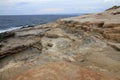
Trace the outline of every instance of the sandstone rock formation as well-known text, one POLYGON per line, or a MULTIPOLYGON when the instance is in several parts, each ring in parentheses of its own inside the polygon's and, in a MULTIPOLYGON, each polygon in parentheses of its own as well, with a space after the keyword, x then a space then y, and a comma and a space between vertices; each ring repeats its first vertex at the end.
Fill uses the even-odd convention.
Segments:
POLYGON ((66 80, 116 80, 120 80, 120 16, 119 11, 120 13, 120 7, 116 7, 105 11, 105 12, 93 14, 88 14, 80 16, 69 18, 62 19, 58 20, 55 22, 42 25, 40 25, 33 27, 27 27, 0 34, 0 80, 12 80, 10 79, 17 80, 23 80, 27 79, 32 80, 36 79, 37 80, 38 76, 41 80, 48 80, 45 78, 50 78, 52 80, 58 80, 54 78, 56 78, 66 80), (42 73, 43 70, 45 74, 42 73), (39 74, 41 75, 36 75, 39 74))
POLYGON ((11 80, 113 80, 113 79, 110 75, 109 77, 104 75, 101 73, 96 72, 92 71, 82 68, 77 65, 68 63, 69 62, 52 62, 54 63, 49 63, 41 66, 34 69, 32 69, 24 73, 19 75, 13 79, 11 80))
POLYGON ((60 23, 61 25, 70 26, 68 27, 73 27, 73 26, 78 29, 82 29, 86 31, 94 32, 102 34, 103 37, 109 40, 117 42, 120 42, 120 33, 119 35, 120 31, 120 6, 115 6, 102 13, 93 14, 89 15, 85 15, 77 17, 72 18, 62 19, 59 21, 57 22, 60 23))

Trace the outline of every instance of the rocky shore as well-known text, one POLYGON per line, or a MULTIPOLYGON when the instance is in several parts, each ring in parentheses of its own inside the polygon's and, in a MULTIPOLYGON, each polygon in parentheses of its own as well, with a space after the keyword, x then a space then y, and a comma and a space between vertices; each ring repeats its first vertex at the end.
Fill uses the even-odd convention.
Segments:
POLYGON ((33 27, 27 27, 11 31, 10 32, 0 33, 0 80, 120 80, 120 6, 115 6, 101 13, 89 14, 87 14, 80 16, 68 18, 57 20, 56 22, 40 25, 33 27))

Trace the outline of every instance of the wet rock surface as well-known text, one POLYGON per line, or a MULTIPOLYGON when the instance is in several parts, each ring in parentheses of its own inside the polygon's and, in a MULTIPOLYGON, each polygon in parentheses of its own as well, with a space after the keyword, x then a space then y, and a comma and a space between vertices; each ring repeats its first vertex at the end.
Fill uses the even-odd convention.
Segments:
POLYGON ((118 8, 108 10, 102 13, 92 14, 88 14, 76 17, 71 18, 61 19, 53 23, 43 24, 45 25, 40 25, 32 27, 27 27, 12 31, 8 33, 4 33, 0 34, 0 80, 38 80, 36 79, 45 80, 98 80, 119 80, 120 78, 120 14, 116 14, 114 15, 111 13, 116 13, 120 12, 120 8, 116 7, 118 8))

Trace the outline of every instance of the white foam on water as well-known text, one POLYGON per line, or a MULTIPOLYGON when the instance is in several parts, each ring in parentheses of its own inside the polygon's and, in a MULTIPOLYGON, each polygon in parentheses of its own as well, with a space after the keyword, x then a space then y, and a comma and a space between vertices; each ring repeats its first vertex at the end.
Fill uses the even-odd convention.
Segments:
POLYGON ((20 27, 11 27, 13 28, 9 28, 4 30, 0 30, 0 34, 1 33, 14 30, 22 28, 20 27))

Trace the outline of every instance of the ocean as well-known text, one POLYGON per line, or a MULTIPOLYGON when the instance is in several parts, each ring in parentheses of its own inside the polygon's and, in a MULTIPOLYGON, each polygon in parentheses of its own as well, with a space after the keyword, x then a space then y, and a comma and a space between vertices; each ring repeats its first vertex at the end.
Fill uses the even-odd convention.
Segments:
POLYGON ((58 19, 64 18, 78 16, 76 15, 12 15, 14 16, 11 15, 9 16, 0 16, 0 34, 1 32, 10 31, 11 30, 20 28, 26 26, 31 25, 35 25, 44 24, 49 22, 53 22, 57 20, 58 19))

